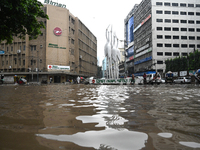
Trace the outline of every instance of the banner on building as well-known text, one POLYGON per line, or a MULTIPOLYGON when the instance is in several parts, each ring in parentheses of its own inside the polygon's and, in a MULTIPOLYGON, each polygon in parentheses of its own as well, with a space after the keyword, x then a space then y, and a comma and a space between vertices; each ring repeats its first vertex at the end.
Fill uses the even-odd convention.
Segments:
POLYGON ((64 71, 69 70, 70 70, 70 66, 64 66, 52 65, 48 65, 47 68, 49 70, 66 70, 64 71))

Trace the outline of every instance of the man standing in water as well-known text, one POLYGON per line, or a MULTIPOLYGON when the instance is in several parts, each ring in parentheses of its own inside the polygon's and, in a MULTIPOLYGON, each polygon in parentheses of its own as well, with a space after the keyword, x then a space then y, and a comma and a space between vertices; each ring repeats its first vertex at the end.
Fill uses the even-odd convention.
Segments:
POLYGON ((131 84, 133 84, 134 86, 135 82, 134 74, 132 74, 131 84))

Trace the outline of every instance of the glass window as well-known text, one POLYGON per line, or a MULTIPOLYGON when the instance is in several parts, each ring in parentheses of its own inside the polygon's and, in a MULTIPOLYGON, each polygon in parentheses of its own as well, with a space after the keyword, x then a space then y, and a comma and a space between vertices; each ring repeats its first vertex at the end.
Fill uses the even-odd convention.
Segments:
POLYGON ((171 39, 171 35, 165 35, 165 39, 171 39))
POLYGON ((181 15, 187 15, 187 12, 180 12, 181 15))
POLYGON ((13 51, 13 46, 11 46, 11 51, 13 51))
POLYGON ((157 39, 162 39, 164 37, 161 35, 157 35, 157 39))
POLYGON ((173 31, 179 31, 179 28, 175 27, 173 27, 173 31))
POLYGON ((196 7, 200 7, 200 4, 196 4, 196 7))
POLYGON ((179 36, 173 36, 173 39, 179 39, 179 36))
POLYGON ((179 44, 173 44, 174 49, 175 48, 178 48, 179 46, 179 44))
POLYGON ((182 56, 187 56, 187 53, 182 53, 182 56))
POLYGON ((181 39, 187 40, 187 36, 181 36, 181 39))
POLYGON ((171 47, 171 44, 165 44, 165 47, 171 47))
POLYGON ((157 27, 157 30, 162 30, 162 27, 157 27))
POLYGON ((162 2, 156 2, 156 5, 158 5, 162 6, 162 2))
POLYGON ((188 7, 194 7, 194 4, 188 4, 188 7))
POLYGON ((189 44, 189 48, 195 48, 195 44, 189 44))
POLYGON ((188 15, 194 15, 194 12, 188 12, 188 15))
POLYGON ((165 52, 165 56, 171 56, 173 54, 170 52, 165 52))
POLYGON ((163 52, 157 52, 158 57, 159 56, 163 56, 163 52))
POLYGON ((200 24, 200 21, 198 20, 197 19, 196 24, 200 24))
POLYGON ((166 2, 163 4, 166 6, 170 6, 170 3, 166 2))
POLYGON ((182 7, 186 7, 186 3, 180 3, 181 8, 182 7))
POLYGON ((196 31, 199 32, 200 32, 200 28, 197 28, 196 31))
POLYGON ((187 28, 181 28, 181 31, 187 31, 187 28))
POLYGON ((181 23, 187 23, 187 20, 181 20, 181 23))
POLYGON ((161 10, 156 10, 156 14, 163 14, 163 11, 161 10))
POLYGON ((165 14, 171 14, 171 11, 165 11, 165 14))
POLYGON ((163 19, 157 19, 157 22, 163 22, 163 19))
POLYGON ((172 22, 175 23, 179 23, 179 20, 175 19, 173 19, 172 22))
POLYGON ((171 31, 171 27, 165 27, 164 30, 167 31, 171 31))
POLYGON ((174 52, 173 55, 174 56, 179 56, 179 53, 178 52, 174 52))
POLYGON ((166 24, 167 23, 171 23, 171 19, 165 19, 166 24))
POLYGON ((200 16, 200 12, 196 12, 196 15, 199 16, 200 16))
POLYGON ((157 47, 163 47, 163 44, 161 43, 157 43, 157 47))
POLYGON ((195 40, 195 36, 189 36, 189 40, 195 40))
POLYGON ((178 3, 172 3, 172 6, 178 6, 178 3))
POLYGON ((157 64, 163 64, 163 61, 157 61, 157 64))
POLYGON ((189 20, 188 23, 190 24, 194 24, 194 20, 189 20))
POLYGON ((177 11, 172 11, 173 16, 174 15, 178 15, 180 13, 177 11))
POLYGON ((200 40, 200 36, 197 36, 197 40, 200 40))
POLYGON ((198 43, 197 48, 200 48, 200 44, 199 45, 198 43))
POLYGON ((187 44, 181 44, 182 49, 183 48, 187 48, 187 44))
POLYGON ((191 32, 195 32, 195 29, 193 28, 189 28, 188 31, 191 32))

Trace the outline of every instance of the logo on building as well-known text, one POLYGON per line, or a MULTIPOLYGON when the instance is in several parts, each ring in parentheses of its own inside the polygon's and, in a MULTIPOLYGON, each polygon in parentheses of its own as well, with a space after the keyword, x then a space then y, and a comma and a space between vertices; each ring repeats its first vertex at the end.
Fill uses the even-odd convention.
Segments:
POLYGON ((56 29, 55 27, 53 31, 55 35, 60 36, 62 34, 62 30, 58 27, 56 27, 56 29))

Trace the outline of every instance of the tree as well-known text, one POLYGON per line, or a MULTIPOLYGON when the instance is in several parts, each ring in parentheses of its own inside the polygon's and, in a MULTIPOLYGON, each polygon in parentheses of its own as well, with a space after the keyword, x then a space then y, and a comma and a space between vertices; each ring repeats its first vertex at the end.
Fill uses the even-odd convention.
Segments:
POLYGON ((20 38, 25 39, 25 35, 28 34, 30 39, 36 39, 39 34, 41 34, 40 28, 45 28, 45 27, 44 23, 37 20, 37 18, 44 18, 49 19, 48 17, 41 8, 42 7, 43 7, 42 3, 36 0, 1 0, 0 5, 0 42, 5 41, 6 39, 7 43, 12 43, 13 39, 13 36, 16 36, 20 38))

